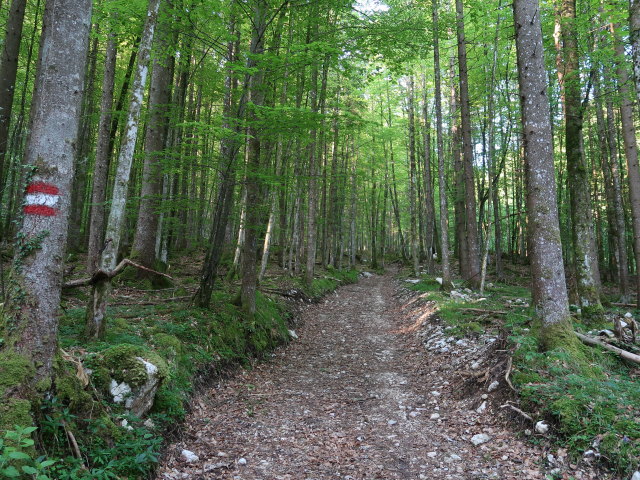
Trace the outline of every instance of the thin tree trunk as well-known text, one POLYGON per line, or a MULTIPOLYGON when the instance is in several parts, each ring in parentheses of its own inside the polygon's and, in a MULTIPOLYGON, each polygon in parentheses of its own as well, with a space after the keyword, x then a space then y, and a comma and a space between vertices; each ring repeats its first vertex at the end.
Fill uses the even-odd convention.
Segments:
POLYGON ((432 11, 434 54, 435 111, 436 117, 436 144, 438 160, 438 182, 439 198, 440 220, 441 258, 442 272, 442 289, 449 292, 452 288, 449 253, 449 234, 447 189, 446 182, 446 174, 444 160, 444 150, 442 124, 443 123, 442 112, 441 74, 440 69, 439 34, 438 7, 438 0, 432 0, 432 11))
MULTIPOLYGON (((616 71, 618 78, 618 87, 621 99, 620 112, 622 127, 622 136, 627 164, 632 223, 634 235, 634 249, 636 264, 637 281, 636 288, 638 305, 640 305, 640 260, 640 172, 638 162, 638 152, 634 120, 632 95, 629 89, 629 76, 623 62, 624 58, 624 46, 614 35, 616 62, 616 71)), ((616 197, 620 191, 619 173, 617 161, 611 163, 616 197)), ((616 209, 622 212, 622 206, 616 202, 616 209)), ((620 229, 620 219, 617 219, 618 227, 620 229)), ((624 241, 620 248, 625 248, 624 241)), ((610 122, 613 123, 613 117, 610 122)))
POLYGON ((416 224, 417 211, 416 204, 416 180, 417 176, 416 167, 415 126, 414 113, 414 81, 413 76, 410 76, 408 82, 407 102, 408 120, 409 164, 410 168, 409 173, 409 193, 410 215, 410 243, 413 274, 417 277, 419 274, 418 234, 416 224))
POLYGON ((592 217, 591 200, 588 170, 584 156, 582 134, 584 108, 581 102, 581 93, 579 73, 577 35, 575 28, 576 8, 575 0, 563 0, 561 10, 561 35, 563 43, 563 88, 565 100, 565 134, 568 181, 570 193, 570 206, 572 227, 573 247, 575 258, 575 268, 578 292, 583 317, 588 323, 602 319, 603 311, 599 296, 599 278, 592 217))
MULTIPOLYGON (((134 151, 138 132, 140 113, 143 100, 151 48, 160 0, 150 0, 144 29, 138 52, 138 64, 133 84, 125 133, 119 156, 110 211, 105 234, 105 244, 102 251, 100 261, 100 268, 107 272, 112 270, 116 267, 119 248, 123 232, 126 202, 129 188, 129 182, 134 151)), ((105 331, 106 309, 111 289, 111 279, 106 277, 93 286, 90 302, 87 311, 85 334, 86 338, 103 338, 105 331)))
MULTIPOLYGON (((174 57, 165 53, 170 45, 170 36, 175 41, 175 36, 170 33, 170 18, 161 18, 167 14, 172 5, 172 1, 166 1, 160 11, 160 21, 155 43, 155 54, 151 78, 148 104, 149 118, 146 126, 142 183, 136 228, 131 257, 142 265, 150 269, 155 267, 156 238, 158 231, 159 214, 158 209, 160 201, 162 182, 162 163, 168 135, 169 107, 171 99, 171 88, 174 66, 174 57)), ((155 279, 157 275, 141 269, 137 272, 139 277, 155 279)))
MULTIPOLYGON (((4 186, 6 175, 5 159, 7 152, 12 109, 14 96, 19 54, 26 6, 26 0, 13 0, 9 10, 9 14, 6 23, 4 42, 1 49, 2 53, 0 57, 0 193, 4 186)), ((0 203, 3 198, 0 194, 0 203)))
POLYGON ((462 138, 465 193, 465 220, 466 224, 465 233, 467 253, 468 273, 465 279, 474 288, 478 288, 480 284, 480 268, 478 231, 476 215, 476 209, 475 188, 473 168, 473 150, 471 125, 470 102, 468 88, 468 76, 466 42, 464 30, 463 0, 456 0, 456 23, 460 93, 461 126, 462 138))

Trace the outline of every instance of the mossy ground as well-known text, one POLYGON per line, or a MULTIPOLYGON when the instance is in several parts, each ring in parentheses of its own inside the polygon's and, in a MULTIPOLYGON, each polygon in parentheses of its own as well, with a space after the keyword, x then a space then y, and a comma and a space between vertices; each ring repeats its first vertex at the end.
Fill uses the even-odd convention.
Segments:
MULTIPOLYGON (((624 478, 640 467, 640 392, 637 367, 623 361, 614 355, 582 344, 566 325, 550 330, 542 337, 535 322, 529 289, 523 285, 492 284, 485 291, 483 301, 468 303, 453 301, 448 294, 441 292, 439 284, 432 277, 421 277, 419 283, 406 285, 410 289, 424 293, 426 298, 438 302, 438 317, 452 328, 448 331, 458 336, 469 335, 481 331, 506 332, 514 352, 511 378, 525 409, 537 418, 546 418, 554 424, 558 446, 568 446, 575 457, 580 458, 585 450, 596 448, 600 453, 603 466, 613 469, 624 478), (507 313, 495 315, 495 311, 507 313)), ((574 329, 613 328, 610 322, 601 322, 594 326, 592 318, 584 319, 577 315, 571 319, 574 329)))
MULTIPOLYGON (((55 395, 43 403, 37 433, 39 447, 51 458, 59 459, 49 470, 51 478, 63 480, 82 479, 147 478, 154 468, 164 435, 173 431, 185 416, 190 397, 196 389, 219 371, 234 365, 250 367, 253 362, 289 340, 291 309, 278 295, 257 294, 257 313, 249 321, 232 302, 238 288, 236 284, 221 283, 213 294, 212 308, 207 310, 190 306, 188 299, 192 293, 199 266, 189 259, 180 259, 172 274, 176 280, 170 288, 158 289, 146 279, 140 280, 131 274, 117 279, 114 298, 107 312, 106 338, 102 341, 88 342, 83 338, 86 291, 64 292, 59 343, 65 354, 56 359, 55 395), (157 366, 163 379, 150 414, 151 423, 127 415, 122 406, 113 403, 108 393, 111 379, 136 387, 147 381, 146 369, 135 357, 141 357, 157 366), (74 459, 67 436, 70 430, 78 443, 84 460, 74 459), (84 384, 78 373, 78 360, 84 369, 92 370, 89 386, 84 384), (129 426, 122 428, 123 419, 129 426)), ((300 290, 305 298, 316 299, 345 283, 357 281, 357 271, 319 270, 310 288, 305 289, 297 278, 291 278, 284 272, 271 272, 263 283, 275 290, 292 287, 300 290)), ((29 366, 18 360, 0 357, 0 394, 28 372, 29 366)), ((13 413, 24 413, 25 417, 7 419, 4 429, 31 423, 31 404, 11 405, 13 413)), ((0 419, 7 406, 0 407, 0 419)))

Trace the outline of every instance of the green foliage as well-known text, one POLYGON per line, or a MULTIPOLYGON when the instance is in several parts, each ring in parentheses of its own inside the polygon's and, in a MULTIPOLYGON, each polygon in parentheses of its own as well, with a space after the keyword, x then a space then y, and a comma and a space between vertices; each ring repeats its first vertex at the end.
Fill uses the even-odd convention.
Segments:
POLYGON ((31 436, 37 428, 33 427, 26 427, 15 426, 13 430, 5 430, 2 438, 0 438, 0 474, 1 478, 16 479, 49 480, 57 477, 49 476, 50 468, 56 462, 53 460, 48 460, 42 456, 34 457, 34 441, 31 436))
POLYGON ((535 331, 530 331, 528 322, 521 317, 510 316, 507 326, 512 332, 511 341, 517 345, 514 360, 513 382, 519 390, 527 409, 533 410, 556 421, 558 431, 566 438, 565 442, 577 457, 595 445, 608 465, 625 475, 638 468, 640 456, 640 392, 628 366, 606 353, 594 348, 581 348, 577 362, 574 350, 563 348, 542 352, 535 331))

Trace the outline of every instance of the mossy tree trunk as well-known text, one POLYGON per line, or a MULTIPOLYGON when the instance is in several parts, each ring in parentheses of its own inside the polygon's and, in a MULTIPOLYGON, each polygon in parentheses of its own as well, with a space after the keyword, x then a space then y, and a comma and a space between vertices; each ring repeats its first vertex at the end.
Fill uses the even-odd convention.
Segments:
POLYGON ((58 312, 63 274, 63 259, 66 245, 75 153, 83 91, 91 15, 91 0, 51 0, 46 4, 36 86, 32 104, 31 125, 24 161, 30 168, 30 176, 23 203, 24 220, 17 239, 8 303, 4 307, 0 321, 0 337, 4 339, 0 352, 0 428, 31 423, 32 400, 50 388, 54 357, 57 349, 58 312))
POLYGON ((546 350, 565 346, 578 341, 571 334, 571 325, 561 246, 553 158, 553 148, 547 88, 547 79, 544 63, 538 0, 515 0, 513 5, 516 34, 517 61, 521 104, 527 191, 527 201, 533 301, 537 316, 541 323, 541 344, 546 350))

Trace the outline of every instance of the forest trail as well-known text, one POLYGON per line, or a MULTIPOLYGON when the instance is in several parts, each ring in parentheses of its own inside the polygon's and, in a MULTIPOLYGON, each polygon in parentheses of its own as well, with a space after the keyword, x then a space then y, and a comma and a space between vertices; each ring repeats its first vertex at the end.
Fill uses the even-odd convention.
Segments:
POLYGON ((181 441, 169 446, 158 472, 159 480, 187 479, 290 480, 352 479, 544 479, 538 465, 543 453, 540 448, 522 441, 488 410, 480 415, 468 401, 460 400, 459 389, 446 375, 447 361, 426 351, 412 319, 402 314, 396 281, 388 274, 383 276, 375 275, 343 288, 303 311, 297 340, 251 371, 246 371, 211 388, 194 401, 194 410, 186 420, 186 430, 181 441), (481 433, 489 435, 491 440, 477 447, 470 442, 471 436, 481 433), (181 456, 182 449, 193 451, 200 459, 188 463, 181 456))

